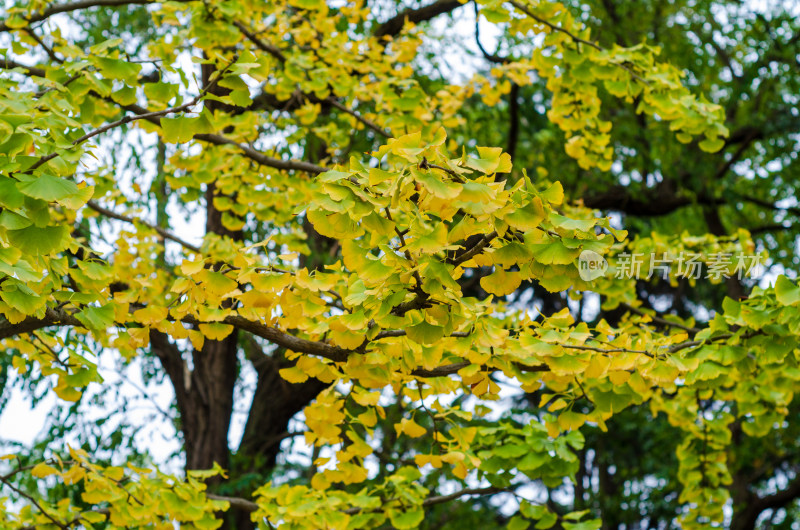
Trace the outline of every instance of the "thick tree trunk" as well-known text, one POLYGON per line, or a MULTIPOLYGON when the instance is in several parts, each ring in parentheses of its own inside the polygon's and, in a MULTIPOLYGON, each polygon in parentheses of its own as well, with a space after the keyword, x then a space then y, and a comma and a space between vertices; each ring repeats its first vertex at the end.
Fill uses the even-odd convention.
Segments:
MULTIPOLYGON (((192 370, 187 394, 190 398, 186 408, 181 411, 181 422, 185 439, 186 469, 208 469, 216 463, 228 470, 230 463, 228 441, 228 433, 233 407, 233 392, 238 373, 237 347, 238 333, 236 329, 232 334, 220 341, 206 339, 203 348, 192 353, 192 370)), ((214 206, 213 200, 217 193, 214 183, 210 183, 206 190, 206 232, 239 239, 242 234, 230 232, 222 225, 222 215, 214 206)), ((204 64, 202 68, 202 84, 207 88, 215 71, 213 65, 204 64)), ((219 96, 225 95, 226 90, 214 85, 209 91, 219 96)), ((212 111, 222 107, 218 102, 210 101, 205 104, 212 111)))
POLYGON ((222 341, 213 341, 207 340, 202 349, 193 353, 194 368, 191 375, 191 387, 192 403, 182 414, 182 426, 185 438, 186 462, 186 469, 208 469, 216 463, 226 469, 230 468, 228 440, 228 434, 233 406, 233 394, 238 371, 236 352, 237 333, 235 332, 222 341))
POLYGON ((202 350, 193 352, 193 369, 189 371, 178 347, 170 341, 166 335, 156 331, 150 331, 151 346, 170 379, 175 392, 181 430, 183 435, 187 470, 212 468, 215 462, 227 470, 229 464, 228 431, 233 405, 233 390, 237 375, 236 342, 235 333, 222 341, 206 341, 202 350))

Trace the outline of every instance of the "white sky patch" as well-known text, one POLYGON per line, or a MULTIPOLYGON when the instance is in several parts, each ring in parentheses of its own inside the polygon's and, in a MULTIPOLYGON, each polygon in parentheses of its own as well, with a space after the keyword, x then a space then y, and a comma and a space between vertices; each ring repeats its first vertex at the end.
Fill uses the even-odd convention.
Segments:
POLYGON ((6 442, 15 442, 30 446, 38 435, 42 433, 47 415, 55 405, 58 399, 53 393, 49 393, 44 399, 35 405, 27 392, 23 392, 14 386, 15 380, 19 376, 15 374, 10 374, 6 386, 5 392, 10 392, 8 400, 0 413, 0 448, 6 442))

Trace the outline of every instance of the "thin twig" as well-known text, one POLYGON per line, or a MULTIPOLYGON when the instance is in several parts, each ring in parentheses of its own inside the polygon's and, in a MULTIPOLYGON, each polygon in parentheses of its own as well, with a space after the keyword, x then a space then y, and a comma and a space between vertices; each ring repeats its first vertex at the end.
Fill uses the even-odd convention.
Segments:
POLYGON ((479 253, 494 239, 498 236, 498 232, 494 231, 491 233, 483 236, 481 240, 476 243, 473 247, 458 255, 448 262, 454 265, 459 265, 467 261, 479 253))
POLYGON ((466 180, 460 175, 451 169, 428 162, 427 158, 423 157, 422 161, 418 165, 419 168, 424 170, 431 169, 436 169, 445 172, 458 182, 462 184, 466 183, 466 180))
POLYGON ((37 42, 45 51, 50 58, 55 62, 60 64, 63 63, 63 60, 59 58, 51 48, 45 44, 43 40, 37 35, 33 29, 34 28, 26 27, 22 29, 37 42))
POLYGON ((683 324, 670 321, 663 318, 657 315, 652 315, 638 308, 625 304, 621 304, 628 310, 642 316, 649 317, 654 322, 661 325, 681 329, 690 333, 696 334, 701 330, 695 327, 687 326, 683 324))
POLYGON ((275 46, 262 40, 249 30, 239 21, 233 21, 233 23, 239 31, 259 48, 268 53, 277 59, 282 63, 285 63, 287 59, 279 49, 275 46))
POLYGON ((46 510, 42 506, 33 496, 21 490, 12 484, 0 477, 0 481, 13 491, 30 502, 48 519, 55 525, 63 530, 67 530, 69 528, 69 524, 58 520, 46 510))
POLYGON ((391 134, 380 126, 368 119, 364 117, 359 113, 349 108, 341 103, 331 96, 329 96, 325 101, 343 112, 347 113, 366 126, 386 138, 392 138, 391 134))
POLYGON ((200 248, 184 240, 167 230, 156 225, 143 220, 135 219, 131 217, 116 213, 109 209, 98 204, 91 200, 87 202, 87 207, 107 217, 134 224, 140 224, 149 228, 155 231, 164 238, 177 243, 188 250, 197 253, 202 253, 200 248))

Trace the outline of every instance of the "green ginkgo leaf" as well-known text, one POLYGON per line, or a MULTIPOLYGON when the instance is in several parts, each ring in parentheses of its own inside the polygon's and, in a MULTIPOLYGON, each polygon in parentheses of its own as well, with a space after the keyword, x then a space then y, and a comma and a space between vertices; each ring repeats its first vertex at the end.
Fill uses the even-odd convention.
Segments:
POLYGON ((107 79, 112 79, 125 81, 128 85, 134 85, 137 81, 138 75, 143 65, 123 60, 96 56, 91 56, 90 60, 107 79))
POLYGON ((466 166, 486 174, 498 172, 504 173, 510 171, 512 167, 511 162, 511 156, 507 153, 503 153, 502 148, 492 147, 478 147, 479 158, 471 157, 467 157, 465 164, 466 166))
POLYGON ((548 189, 540 193, 539 194, 541 198, 552 204, 557 205, 561 204, 564 199, 564 193, 562 184, 560 182, 556 182, 548 187, 548 189))
POLYGON ((554 240, 548 243, 535 243, 530 245, 535 259, 540 263, 545 264, 558 264, 563 265, 571 263, 577 258, 580 253, 580 249, 570 249, 564 246, 560 240, 554 240))
POLYGON ((26 196, 50 202, 63 200, 75 195, 79 192, 78 185, 69 180, 50 175, 45 174, 17 183, 18 190, 26 196))
POLYGON ((800 302, 800 286, 796 285, 785 276, 782 275, 777 278, 775 285, 775 292, 778 302, 783 305, 794 305, 800 302))
POLYGON ((402 530, 417 528, 424 519, 424 511, 420 506, 406 511, 393 512, 390 516, 392 526, 397 529, 402 530))
POLYGON ((0 214, 0 226, 9 230, 16 230, 25 228, 34 224, 31 220, 21 215, 10 210, 3 210, 0 214))
POLYGON ((412 174, 417 182, 421 183, 429 193, 440 199, 452 199, 458 196, 461 191, 461 186, 454 182, 450 182, 442 179, 437 175, 416 170, 412 170, 412 174))
POLYGON ((17 230, 8 230, 7 235, 9 243, 17 248, 24 253, 38 256, 45 255, 61 251, 68 245, 69 239, 69 230, 67 226, 52 226, 44 227, 31 226, 17 230))
POLYGON ((497 268, 495 272, 480 279, 480 286, 487 292, 499 296, 504 296, 512 293, 520 286, 522 277, 519 271, 507 271, 501 268, 497 268))
POLYGON ((552 212, 549 217, 550 222, 556 227, 568 230, 577 230, 585 232, 593 228, 600 219, 572 219, 552 212))
POLYGON ((160 122, 163 132, 164 140, 169 143, 185 143, 192 139, 194 135, 209 133, 213 132, 213 126, 205 115, 195 117, 162 118, 160 122))
POLYGON ((406 330, 407 335, 411 340, 420 344, 430 345, 441 339, 444 335, 444 327, 434 325, 423 320, 421 323, 408 327, 406 330))
POLYGON ((78 320, 88 328, 93 330, 104 331, 111 327, 114 323, 114 309, 113 304, 109 303, 100 307, 87 306, 81 312, 75 315, 78 320))
POLYGON ((20 208, 24 203, 25 197, 18 189, 18 181, 8 177, 0 176, 0 206, 6 208, 15 209, 20 208))
POLYGON ((536 196, 531 202, 520 208, 518 208, 511 213, 505 216, 504 221, 514 228, 525 231, 529 231, 535 229, 541 223, 545 216, 544 208, 541 199, 536 196))
POLYGON ((14 309, 26 315, 32 315, 38 312, 44 308, 47 301, 46 297, 40 296, 25 285, 16 281, 10 280, 3 283, 3 291, 0 291, 0 297, 3 301, 14 309))
POLYGON ((699 148, 705 152, 712 153, 717 152, 725 146, 725 140, 721 138, 716 138, 712 139, 706 139, 698 143, 699 148))

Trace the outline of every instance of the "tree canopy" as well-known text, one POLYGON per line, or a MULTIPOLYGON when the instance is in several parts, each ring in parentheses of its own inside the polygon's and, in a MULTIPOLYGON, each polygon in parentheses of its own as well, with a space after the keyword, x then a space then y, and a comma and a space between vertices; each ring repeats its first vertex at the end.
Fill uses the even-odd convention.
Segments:
POLYGON ((56 396, 44 429, 32 445, 0 440, 0 520, 7 529, 199 528, 510 528, 789 528, 800 516, 800 405, 800 293, 797 252, 800 19, 796 3, 694 0, 518 0, 336 1, 314 0, 5 0, 0 27, 0 404, 8 408, 13 392, 37 402, 56 396), (136 437, 148 420, 135 413, 131 388, 147 399, 153 390, 175 396, 167 410, 158 409, 164 435, 177 439, 175 456, 159 457, 158 442, 136 437))

